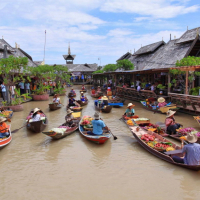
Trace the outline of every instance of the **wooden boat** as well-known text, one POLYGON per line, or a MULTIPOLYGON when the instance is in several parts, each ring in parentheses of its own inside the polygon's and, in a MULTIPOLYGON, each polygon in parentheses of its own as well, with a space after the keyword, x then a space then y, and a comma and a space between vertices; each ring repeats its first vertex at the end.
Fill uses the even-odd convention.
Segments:
MULTIPOLYGON (((148 144, 144 142, 146 141, 141 140, 141 135, 146 134, 150 134, 150 133, 140 128, 138 132, 136 126, 130 128, 133 135, 139 144, 145 149, 152 154, 163 160, 164 160, 172 164, 189 169, 198 171, 199 169, 200 171, 200 165, 189 165, 178 163, 177 163, 168 155, 163 152, 161 152, 147 145, 148 144)), ((175 150, 180 150, 181 148, 174 143, 162 137, 162 136, 152 132, 151 134, 160 141, 163 142, 170 142, 175 150)), ((182 156, 182 153, 178 153, 176 154, 172 154, 175 156, 182 156)))
POLYGON ((9 136, 5 138, 1 139, 0 140, 0 149, 4 147, 10 143, 12 139, 11 129, 10 131, 10 129, 11 125, 8 125, 9 131, 9 136))
MULTIPOLYGON (((81 125, 82 119, 79 124, 79 130, 82 136, 89 140, 90 141, 91 141, 98 144, 103 144, 112 136, 109 130, 108 133, 104 133, 101 135, 91 135, 84 133, 84 127, 81 125)), ((82 120, 84 118, 83 116, 82 120)))
MULTIPOLYGON (((115 99, 109 99, 109 102, 112 103, 124 103, 125 101, 125 99, 119 98, 115 99)), ((123 106, 117 105, 112 106, 115 108, 119 108, 123 106)))
POLYGON ((60 107, 62 106, 57 103, 52 103, 50 104, 49 105, 49 109, 52 110, 56 110, 62 108, 60 107))
POLYGON ((193 116, 195 120, 196 120, 199 125, 200 125, 200 116, 193 116))
POLYGON ((80 90, 80 94, 82 92, 85 92, 83 93, 87 92, 86 88, 85 90, 80 90))
POLYGON ((80 100, 75 101, 82 106, 83 106, 87 105, 89 101, 88 100, 84 102, 80 100))
MULTIPOLYGON (((76 126, 74 127, 72 127, 64 132, 64 134, 55 132, 53 131, 41 132, 44 134, 51 137, 52 138, 58 140, 56 139, 61 139, 75 132, 79 127, 79 122, 81 118, 80 117, 78 118, 75 120, 74 120, 76 124, 76 126)), ((65 123, 61 125, 61 126, 65 126, 65 123)))
MULTIPOLYGON (((43 113, 41 114, 45 116, 41 117, 42 119, 42 120, 34 122, 29 121, 29 122, 26 127, 27 127, 27 129, 33 132, 38 133, 42 132, 46 127, 48 123, 48 120, 45 114, 43 113)), ((32 111, 31 110, 27 118, 28 119, 31 114, 32 111)))
POLYGON ((96 98, 100 98, 98 97, 103 96, 103 93, 101 92, 97 92, 99 93, 91 94, 91 97, 96 98))
POLYGON ((112 109, 112 106, 108 105, 107 105, 102 108, 100 108, 96 105, 99 105, 95 103, 99 100, 95 100, 94 103, 95 108, 99 111, 101 111, 105 113, 110 113, 112 109))
POLYGON ((68 95, 68 97, 76 97, 76 93, 73 93, 69 92, 68 95))
POLYGON ((170 105, 171 106, 166 106, 158 108, 155 106, 151 107, 153 106, 147 105, 146 106, 146 101, 140 101, 144 109, 145 108, 146 110, 153 111, 155 113, 162 113, 166 114, 169 110, 173 110, 176 111, 180 109, 174 104, 170 105))

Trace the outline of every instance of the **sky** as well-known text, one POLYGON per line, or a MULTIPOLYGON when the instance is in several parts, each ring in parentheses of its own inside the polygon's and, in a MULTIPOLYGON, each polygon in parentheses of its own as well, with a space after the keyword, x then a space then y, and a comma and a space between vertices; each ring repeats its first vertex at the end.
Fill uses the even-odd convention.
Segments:
POLYGON ((99 65, 104 65, 112 63, 116 63, 117 59, 126 53, 136 51, 143 46, 163 40, 168 43, 171 34, 173 39, 174 37, 179 38, 187 29, 192 29, 200 26, 199 18, 200 16, 200 1, 196 0, 71 0, 4 0, 0 0, 0 34, 11 46, 15 47, 15 42, 19 44, 21 49, 31 55, 34 61, 42 61, 44 57, 45 29, 46 31, 46 37, 45 60, 45 64, 66 64, 63 55, 68 54, 68 45, 70 41, 71 53, 77 55, 73 64, 82 64, 86 63, 91 64, 96 63, 99 65))

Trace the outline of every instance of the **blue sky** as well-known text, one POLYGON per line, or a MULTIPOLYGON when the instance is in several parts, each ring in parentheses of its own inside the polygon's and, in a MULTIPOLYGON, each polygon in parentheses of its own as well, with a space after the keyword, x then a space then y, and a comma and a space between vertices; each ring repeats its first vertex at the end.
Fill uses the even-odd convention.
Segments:
POLYGON ((45 64, 66 64, 62 55, 67 54, 68 50, 68 42, 70 42, 71 49, 71 53, 76 55, 74 62, 75 64, 88 63, 100 63, 99 57, 101 60, 101 64, 115 63, 117 59, 128 51, 138 50, 140 47, 156 42, 163 40, 168 43, 170 33, 177 38, 181 36, 187 29, 187 25, 191 29, 200 26, 199 20, 200 14, 200 2, 196 0, 75 0, 71 1, 67 0, 10 0, 0 0, 0 31, 5 40, 13 47, 16 41, 23 50, 30 54, 35 61, 42 61, 44 52, 44 32, 47 31, 46 55, 45 60, 45 64))

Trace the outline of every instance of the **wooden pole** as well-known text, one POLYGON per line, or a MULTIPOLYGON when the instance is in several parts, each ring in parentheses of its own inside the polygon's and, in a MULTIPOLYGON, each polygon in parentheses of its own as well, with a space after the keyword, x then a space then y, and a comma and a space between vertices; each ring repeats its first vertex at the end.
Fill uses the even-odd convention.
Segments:
POLYGON ((185 94, 188 95, 188 71, 186 71, 186 81, 185 90, 185 94))
POLYGON ((171 81, 170 78, 171 80, 170 73, 169 71, 168 73, 168 93, 170 93, 170 89, 171 89, 169 86, 169 85, 171 81))

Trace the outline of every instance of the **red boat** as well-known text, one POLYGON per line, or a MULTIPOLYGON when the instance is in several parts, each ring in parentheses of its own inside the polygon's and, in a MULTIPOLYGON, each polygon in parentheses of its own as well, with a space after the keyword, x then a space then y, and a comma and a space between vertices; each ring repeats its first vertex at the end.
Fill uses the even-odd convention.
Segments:
POLYGON ((104 133, 101 135, 92 135, 86 134, 84 133, 85 129, 84 131, 84 127, 85 126, 81 125, 82 120, 86 117, 83 117, 79 124, 79 130, 83 137, 84 137, 89 140, 98 144, 104 144, 111 136, 110 130, 108 133, 104 133))
POLYGON ((12 135, 10 129, 10 125, 8 125, 9 129, 9 136, 5 138, 1 139, 0 140, 0 148, 2 148, 10 143, 12 139, 12 135))

